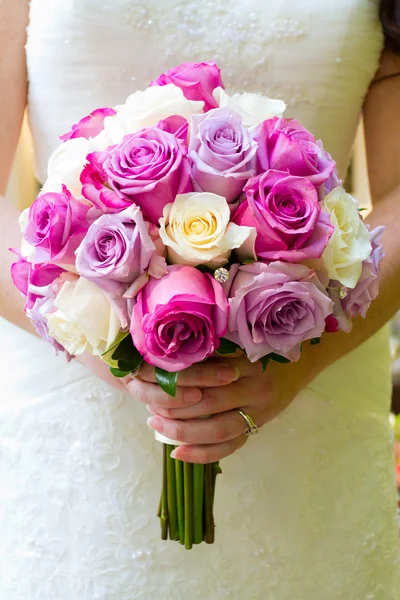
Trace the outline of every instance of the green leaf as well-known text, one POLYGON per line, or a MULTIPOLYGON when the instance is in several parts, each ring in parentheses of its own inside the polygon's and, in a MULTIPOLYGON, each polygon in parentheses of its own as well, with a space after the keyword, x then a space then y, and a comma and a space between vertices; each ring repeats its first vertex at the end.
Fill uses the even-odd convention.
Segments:
POLYGON ((112 356, 113 359, 118 360, 128 358, 133 355, 138 350, 134 347, 133 340, 130 334, 123 339, 115 350, 112 356))
POLYGON ((269 362, 270 362, 270 358, 268 355, 263 357, 260 360, 263 370, 264 373, 267 367, 269 362))
POLYGON ((280 355, 273 353, 272 353, 268 355, 270 359, 276 362, 284 364, 292 362, 290 360, 280 355))
POLYGON ((132 372, 130 371, 123 371, 117 368, 110 367, 110 371, 113 376, 117 378, 122 378, 127 376, 132 372))
POLYGON ((130 335, 130 334, 129 330, 125 332, 120 332, 117 337, 115 341, 101 356, 102 357, 106 356, 109 353, 113 350, 118 347, 125 338, 130 335))
POLYGON ((310 343, 312 346, 320 344, 321 340, 320 336, 319 338, 315 338, 311 339, 311 342, 310 343))
POLYGON ((368 210, 367 208, 359 208, 357 209, 359 213, 360 212, 368 210))
POLYGON ((162 389, 170 396, 175 397, 176 395, 177 380, 178 376, 178 372, 174 372, 172 373, 164 370, 156 366, 155 370, 155 374, 157 382, 162 389))
POLYGON ((220 354, 222 355, 231 354, 235 354, 237 350, 238 349, 242 351, 242 350, 239 345, 223 338, 221 338, 220 341, 220 345, 217 351, 219 355, 220 354))

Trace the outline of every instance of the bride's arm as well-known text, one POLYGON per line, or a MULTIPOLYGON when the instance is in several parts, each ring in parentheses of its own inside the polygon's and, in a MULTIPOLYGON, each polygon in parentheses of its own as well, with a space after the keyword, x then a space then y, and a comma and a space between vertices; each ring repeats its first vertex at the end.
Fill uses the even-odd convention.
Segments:
POLYGON ((28 19, 28 0, 0 0, 0 315, 20 326, 29 329, 30 325, 23 312, 23 300, 11 281, 10 276, 10 266, 14 259, 8 248, 13 247, 19 248, 21 236, 18 225, 18 211, 3 199, 7 184, 20 132, 26 101, 27 82, 25 53, 26 31, 28 19))

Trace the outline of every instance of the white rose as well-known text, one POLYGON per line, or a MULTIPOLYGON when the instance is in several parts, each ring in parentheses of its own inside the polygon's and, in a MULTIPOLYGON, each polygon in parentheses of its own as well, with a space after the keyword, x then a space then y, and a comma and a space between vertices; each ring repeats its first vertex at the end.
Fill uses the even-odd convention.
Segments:
POLYGON ((148 87, 145 91, 138 91, 128 97, 124 105, 116 107, 117 114, 106 118, 104 122, 104 127, 106 134, 113 144, 119 143, 124 136, 142 129, 156 125, 161 120, 173 115, 179 115, 185 117, 188 121, 193 114, 204 112, 203 111, 204 102, 191 101, 186 99, 181 89, 172 84, 162 86, 148 87))
POLYGON ((84 138, 74 138, 61 144, 50 157, 48 165, 48 178, 42 189, 42 193, 52 192, 61 193, 63 183, 75 198, 82 198, 82 185, 80 181, 80 176, 86 161, 86 156, 92 151, 90 141, 84 138))
POLYGON ((372 251, 369 232, 360 217, 356 200, 341 187, 335 187, 325 198, 323 202, 323 208, 329 213, 331 222, 335 229, 324 252, 323 257, 330 279, 336 280, 349 288, 354 288, 360 278, 362 267, 362 262, 369 257, 372 251))
POLYGON ((239 114, 243 120, 242 124, 246 127, 252 127, 258 125, 265 120, 274 117, 282 117, 286 109, 286 105, 283 101, 269 98, 260 94, 254 93, 238 93, 230 96, 221 88, 216 88, 213 94, 216 101, 220 107, 229 107, 239 114))
POLYGON ((256 232, 254 228, 250 227, 239 226, 230 222, 230 210, 227 201, 221 196, 206 192, 178 195, 174 203, 167 205, 164 209, 164 217, 160 219, 160 236, 168 251, 168 257, 171 263, 195 266, 202 264, 215 268, 226 264, 232 250, 241 247, 246 243, 251 250, 254 246, 256 232))
POLYGON ((47 315, 49 334, 55 339, 72 355, 81 355, 86 351, 95 355, 101 355, 115 340, 120 330, 120 321, 105 295, 96 285, 82 277, 74 281, 66 281, 54 301, 54 306, 57 310, 47 315))

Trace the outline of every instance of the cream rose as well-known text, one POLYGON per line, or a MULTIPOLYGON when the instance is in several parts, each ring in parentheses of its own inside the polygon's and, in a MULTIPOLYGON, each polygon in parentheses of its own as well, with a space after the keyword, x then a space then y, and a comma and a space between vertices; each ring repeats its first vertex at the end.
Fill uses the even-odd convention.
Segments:
POLYGON ((174 203, 167 205, 164 209, 164 216, 160 220, 160 236, 163 242, 167 247, 169 262, 176 264, 182 264, 194 266, 202 264, 215 268, 226 264, 232 250, 244 246, 248 247, 249 258, 253 257, 252 251, 256 233, 254 227, 240 226, 230 222, 230 210, 227 201, 221 196, 206 192, 178 195, 174 203))
POLYGON ((283 101, 269 98, 260 94, 254 93, 238 93, 230 96, 221 88, 217 88, 213 94, 220 108, 228 107, 238 113, 243 119, 242 123, 244 127, 252 127, 258 125, 265 120, 274 117, 282 117, 286 109, 286 105, 283 101))
POLYGON ((324 252, 323 257, 330 279, 336 280, 349 288, 354 288, 360 278, 362 267, 362 262, 370 256, 372 250, 369 233, 358 212, 356 200, 341 187, 337 187, 326 196, 323 202, 323 207, 330 216, 331 222, 335 229, 324 252))
POLYGON ((115 312, 104 294, 96 285, 82 277, 74 281, 65 281, 54 302, 55 311, 48 314, 48 327, 50 336, 57 340, 71 355, 80 355, 86 352, 96 355, 101 355, 115 340, 120 331, 120 322, 115 312))
POLYGON ((106 134, 113 144, 119 143, 125 135, 136 132, 141 129, 157 125, 159 121, 173 115, 179 115, 189 120, 192 115, 203 112, 203 102, 197 101, 191 101, 185 98, 181 89, 172 84, 162 86, 157 86, 151 87, 143 91, 138 91, 128 97, 125 104, 114 108, 117 112, 116 115, 106 117, 104 124, 104 129, 106 134))

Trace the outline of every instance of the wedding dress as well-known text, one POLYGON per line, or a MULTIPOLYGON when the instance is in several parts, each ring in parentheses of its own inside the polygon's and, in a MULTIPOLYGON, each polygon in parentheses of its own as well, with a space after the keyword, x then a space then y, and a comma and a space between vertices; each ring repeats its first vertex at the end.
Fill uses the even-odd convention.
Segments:
MULTIPOLYGON (((146 407, 103 384, 76 362, 67 364, 40 341, 4 321, 0 322, 1 405, 0 420, 0 596, 2 600, 227 600, 392 600, 400 597, 394 468, 388 414, 390 399, 390 356, 386 329, 320 375, 281 415, 268 424, 237 453, 222 461, 223 474, 217 483, 215 546, 202 545, 189 552, 173 542, 161 542, 156 514, 160 488, 160 446, 146 425, 146 407)), ((325 145, 345 174, 364 96, 378 63, 383 41, 377 17, 377 0, 195 0, 31 0, 27 47, 30 123, 32 128, 39 180, 45 180, 47 159, 58 143, 58 136, 94 108, 118 104, 163 71, 184 61, 216 60, 228 90, 261 92, 288 102, 288 115, 299 118, 325 145)))

